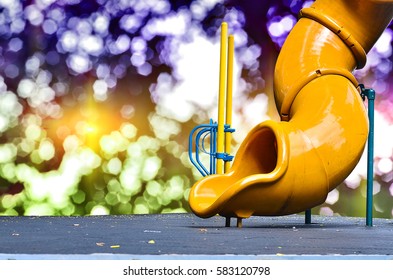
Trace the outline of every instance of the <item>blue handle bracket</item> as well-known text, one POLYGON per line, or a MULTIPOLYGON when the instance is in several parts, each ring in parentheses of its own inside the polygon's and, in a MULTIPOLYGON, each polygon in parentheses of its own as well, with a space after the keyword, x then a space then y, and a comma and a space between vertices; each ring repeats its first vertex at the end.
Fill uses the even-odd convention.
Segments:
MULTIPOLYGON (((207 176, 216 173, 216 160, 221 159, 225 161, 233 161, 233 156, 226 153, 217 153, 217 131, 218 127, 217 123, 210 120, 210 124, 203 124, 195 126, 193 130, 190 132, 189 139, 189 158, 191 162, 203 176, 207 176), (201 152, 209 156, 209 168, 205 167, 201 160, 200 156, 201 152), (205 146, 205 142, 208 137, 210 137, 209 145, 210 144, 209 150, 205 146), (195 155, 193 154, 192 150, 195 150, 195 155)), ((232 133, 236 130, 232 128, 231 129, 230 125, 224 124, 224 133, 232 133)))

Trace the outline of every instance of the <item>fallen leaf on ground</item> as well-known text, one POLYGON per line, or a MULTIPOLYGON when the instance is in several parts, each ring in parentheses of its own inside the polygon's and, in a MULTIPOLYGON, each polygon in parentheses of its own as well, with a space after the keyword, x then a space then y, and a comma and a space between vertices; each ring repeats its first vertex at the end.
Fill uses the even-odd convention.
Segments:
POLYGON ((151 244, 155 244, 155 241, 153 240, 149 240, 148 243, 151 244))
POLYGON ((97 242, 96 245, 101 247, 105 245, 105 243, 103 242, 97 242))

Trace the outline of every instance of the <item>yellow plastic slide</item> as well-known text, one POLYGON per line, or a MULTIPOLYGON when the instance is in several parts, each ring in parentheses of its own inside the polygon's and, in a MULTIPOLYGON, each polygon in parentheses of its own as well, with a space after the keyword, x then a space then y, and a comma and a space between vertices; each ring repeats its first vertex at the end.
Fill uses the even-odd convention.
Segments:
POLYGON ((324 202, 328 193, 344 180, 352 171, 360 159, 368 134, 368 121, 366 111, 358 90, 358 84, 351 72, 364 66, 366 62, 366 54, 371 48, 392 19, 393 13, 393 1, 347 0, 317 0, 311 7, 302 9, 299 20, 289 35, 282 48, 275 67, 274 86, 276 105, 281 117, 280 123, 270 120, 261 123, 252 129, 245 138, 235 156, 233 164, 225 174, 210 175, 197 182, 191 189, 189 200, 192 211, 199 217, 207 218, 217 214, 226 217, 248 218, 252 215, 283 215, 301 212, 324 202))

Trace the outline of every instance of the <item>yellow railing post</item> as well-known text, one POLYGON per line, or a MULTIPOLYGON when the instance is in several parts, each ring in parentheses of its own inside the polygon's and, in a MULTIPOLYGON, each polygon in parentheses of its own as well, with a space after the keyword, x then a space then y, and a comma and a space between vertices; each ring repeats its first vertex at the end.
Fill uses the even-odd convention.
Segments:
MULTIPOLYGON (((227 43, 228 38, 227 37, 227 23, 223 22, 221 25, 221 33, 220 56, 219 82, 218 114, 217 135, 217 153, 219 154, 224 152, 224 129, 225 103, 226 81, 227 43)), ((223 159, 217 159, 216 174, 224 174, 224 163, 223 159)))
MULTIPOLYGON (((234 35, 229 35, 228 40, 228 57, 227 64, 228 62, 227 71, 227 80, 226 103, 226 120, 225 124, 230 127, 232 124, 232 105, 233 83, 233 71, 234 49, 234 35)), ((231 148, 232 132, 225 132, 225 153, 229 155, 231 152, 231 148)), ((224 172, 228 171, 231 165, 230 161, 225 161, 224 172)))

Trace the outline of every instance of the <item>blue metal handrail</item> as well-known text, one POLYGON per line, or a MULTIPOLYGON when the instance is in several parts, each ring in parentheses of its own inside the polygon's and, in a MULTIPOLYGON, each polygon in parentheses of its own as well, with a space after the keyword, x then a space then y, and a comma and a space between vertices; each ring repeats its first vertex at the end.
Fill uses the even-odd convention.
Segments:
MULTIPOLYGON (((226 153, 217 153, 217 131, 218 127, 217 123, 210 120, 210 124, 203 124, 195 126, 190 133, 189 138, 189 158, 191 162, 198 170, 202 176, 207 176, 212 174, 216 174, 216 160, 221 159, 225 161, 231 161, 234 157, 226 153), (205 167, 200 158, 200 152, 209 155, 209 168, 205 167), (208 136, 210 136, 210 148, 208 151, 205 146, 205 141, 208 136), (195 150, 195 158, 191 151, 195 150)), ((224 133, 231 133, 236 131, 228 125, 224 125, 224 133)))

